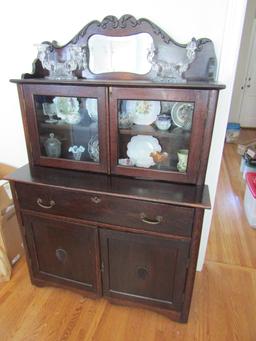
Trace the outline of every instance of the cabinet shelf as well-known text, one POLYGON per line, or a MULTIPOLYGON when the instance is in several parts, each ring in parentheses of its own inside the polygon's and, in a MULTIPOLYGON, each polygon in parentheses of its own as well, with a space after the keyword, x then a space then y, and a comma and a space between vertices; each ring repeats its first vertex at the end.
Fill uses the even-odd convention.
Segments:
POLYGON ((72 124, 64 123, 60 122, 52 124, 44 122, 41 122, 39 125, 39 129, 52 131, 52 130, 59 131, 73 130, 74 131, 85 131, 83 132, 91 131, 96 133, 98 129, 97 123, 95 122, 93 122, 87 125, 76 124, 72 124))
POLYGON ((178 127, 171 128, 168 130, 164 131, 158 130, 155 126, 151 125, 134 125, 130 128, 121 128, 119 129, 119 133, 123 135, 132 135, 130 136, 137 135, 150 135, 161 138, 167 138, 176 137, 178 138, 182 136, 184 138, 189 138, 190 136, 190 132, 178 127))

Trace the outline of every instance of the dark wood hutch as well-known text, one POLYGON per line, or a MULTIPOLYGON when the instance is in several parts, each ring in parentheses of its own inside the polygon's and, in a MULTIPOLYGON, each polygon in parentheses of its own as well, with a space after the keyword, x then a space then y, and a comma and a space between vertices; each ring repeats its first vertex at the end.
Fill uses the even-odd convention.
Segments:
POLYGON ((101 22, 93 21, 86 26, 65 46, 60 47, 54 42, 41 44, 32 74, 26 74, 19 80, 11 80, 17 84, 30 163, 9 176, 25 248, 32 283, 39 286, 57 285, 84 290, 90 297, 104 296, 115 303, 136 305, 158 311, 177 321, 187 322, 194 281, 204 210, 210 208, 208 188, 204 183, 219 90, 225 87, 215 82, 216 59, 212 42, 208 39, 193 40, 187 45, 178 44, 156 25, 146 19, 137 20, 128 14, 118 19, 110 15, 101 22), (113 60, 117 63, 130 61, 133 72, 124 71, 123 66, 109 67, 113 60), (140 58, 145 62, 139 71, 136 63, 140 58), (62 75, 65 69, 70 75, 62 75))

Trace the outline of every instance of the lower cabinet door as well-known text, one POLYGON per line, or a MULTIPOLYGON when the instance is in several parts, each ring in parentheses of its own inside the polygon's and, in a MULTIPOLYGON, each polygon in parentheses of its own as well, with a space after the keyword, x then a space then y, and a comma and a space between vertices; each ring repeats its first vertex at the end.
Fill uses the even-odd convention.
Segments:
POLYGON ((183 296, 186 278, 187 263, 190 243, 189 240, 174 240, 157 237, 106 230, 100 230, 102 264, 103 268, 103 285, 104 295, 117 299, 126 299, 161 308, 180 310, 183 302, 183 296))
POLYGON ((68 285, 82 289, 87 289, 99 295, 101 290, 99 275, 99 261, 98 238, 98 233, 96 228, 65 222, 58 220, 39 217, 35 217, 30 215, 23 216, 27 245, 30 258, 30 263, 32 274, 35 279, 44 280, 55 283, 68 285))

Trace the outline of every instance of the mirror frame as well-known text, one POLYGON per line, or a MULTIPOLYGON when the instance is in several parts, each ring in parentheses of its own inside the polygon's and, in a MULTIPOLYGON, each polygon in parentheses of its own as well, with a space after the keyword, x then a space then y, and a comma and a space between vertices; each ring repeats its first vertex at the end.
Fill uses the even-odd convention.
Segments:
MULTIPOLYGON (((96 20, 92 21, 88 24, 72 39, 65 46, 59 46, 56 41, 51 42, 44 42, 44 44, 48 44, 51 50, 55 52, 60 60, 65 59, 69 44, 81 45, 86 47, 87 55, 87 67, 83 70, 75 70, 74 74, 79 79, 121 80, 154 80, 156 76, 155 72, 152 67, 148 73, 142 75, 128 72, 114 72, 95 74, 90 71, 89 66, 89 57, 88 41, 91 36, 96 34, 101 35, 116 37, 128 36, 140 33, 148 33, 152 37, 155 50, 162 53, 161 57, 164 63, 173 63, 177 62, 177 56, 185 55, 187 44, 181 44, 172 39, 168 34, 155 24, 149 20, 144 18, 136 19, 133 15, 125 14, 120 19, 111 15, 104 18, 101 22, 96 20)), ((206 38, 195 40, 196 44, 196 58, 189 66, 187 70, 183 73, 184 80, 199 81, 214 81, 216 72, 217 64, 214 48, 212 41, 206 38)), ((49 75, 48 70, 44 69, 39 59, 36 59, 33 65, 33 74, 24 74, 21 78, 43 78, 49 75)))

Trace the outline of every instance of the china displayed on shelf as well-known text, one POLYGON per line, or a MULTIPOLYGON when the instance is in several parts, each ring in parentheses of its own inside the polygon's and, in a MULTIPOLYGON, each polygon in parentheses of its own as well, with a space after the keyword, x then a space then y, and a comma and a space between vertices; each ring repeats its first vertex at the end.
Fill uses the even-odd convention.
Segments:
POLYGON ((85 150, 85 148, 84 147, 80 145, 79 147, 76 145, 72 145, 74 146, 70 146, 68 150, 70 152, 72 152, 73 156, 74 159, 78 161, 81 159, 82 154, 85 150))
POLYGON ((171 115, 173 122, 176 126, 182 128, 186 130, 190 130, 192 126, 192 122, 193 116, 194 106, 192 103, 182 102, 176 102, 173 106, 172 108, 171 115))
POLYGON ((161 114, 159 115, 158 115, 156 120, 155 123, 157 127, 160 130, 164 130, 162 131, 168 130, 171 126, 171 119, 170 115, 165 114, 161 114))
POLYGON ((81 117, 79 111, 79 103, 77 98, 75 97, 54 97, 53 101, 56 107, 57 116, 66 123, 71 124, 77 124, 81 121, 81 117))
POLYGON ((132 160, 128 158, 122 158, 118 159, 118 164, 122 166, 134 166, 134 164, 132 160))
POLYGON ((42 103, 43 112, 45 116, 48 116, 48 119, 45 120, 46 123, 54 124, 58 122, 58 120, 53 117, 57 115, 55 103, 51 103, 45 102, 46 103, 42 103))
POLYGON ((180 149, 180 151, 179 149, 177 153, 178 159, 178 161, 177 168, 179 172, 186 172, 187 167, 188 155, 188 149, 180 149))
POLYGON ((125 109, 127 113, 131 113, 133 116, 133 123, 137 124, 138 125, 149 125, 153 123, 156 119, 158 114, 160 114, 161 108, 161 106, 160 101, 154 101, 134 100, 127 100, 125 103, 125 109))
POLYGON ((87 98, 85 99, 81 99, 86 101, 86 108, 88 112, 88 114, 92 121, 97 122, 98 120, 98 106, 97 99, 95 98, 87 98))
POLYGON ((61 155, 61 143, 54 135, 54 133, 50 133, 49 136, 49 137, 44 143, 45 151, 47 156, 50 157, 59 158, 61 155))
POLYGON ((153 160, 156 164, 160 165, 166 161, 168 160, 168 156, 169 156, 167 152, 162 152, 154 151, 156 152, 152 152, 150 155, 153 159, 153 160))
POLYGON ((99 162, 100 158, 99 157, 99 144, 98 135, 93 135, 95 136, 92 136, 88 143, 88 152, 91 158, 94 162, 99 162))
POLYGON ((119 112, 118 116, 118 120, 119 128, 123 129, 130 128, 133 124, 133 114, 129 112, 123 111, 125 112, 119 112))
POLYGON ((161 113, 164 114, 171 114, 171 111, 173 106, 175 102, 171 101, 161 101, 161 113))
POLYGON ((135 166, 140 167, 148 168, 155 165, 154 159, 151 155, 151 153, 157 152, 161 152, 163 150, 162 149, 158 141, 155 137, 151 136, 143 135, 135 135, 137 136, 133 136, 127 145, 127 155, 135 166))
POLYGON ((37 44, 38 54, 38 58, 41 62, 42 66, 49 71, 49 76, 45 78, 62 80, 69 79, 77 79, 77 77, 73 75, 73 71, 77 69, 81 70, 85 69, 87 65, 86 58, 86 46, 75 45, 71 44, 66 47, 65 59, 61 61, 55 48, 51 45, 47 43, 37 44))

